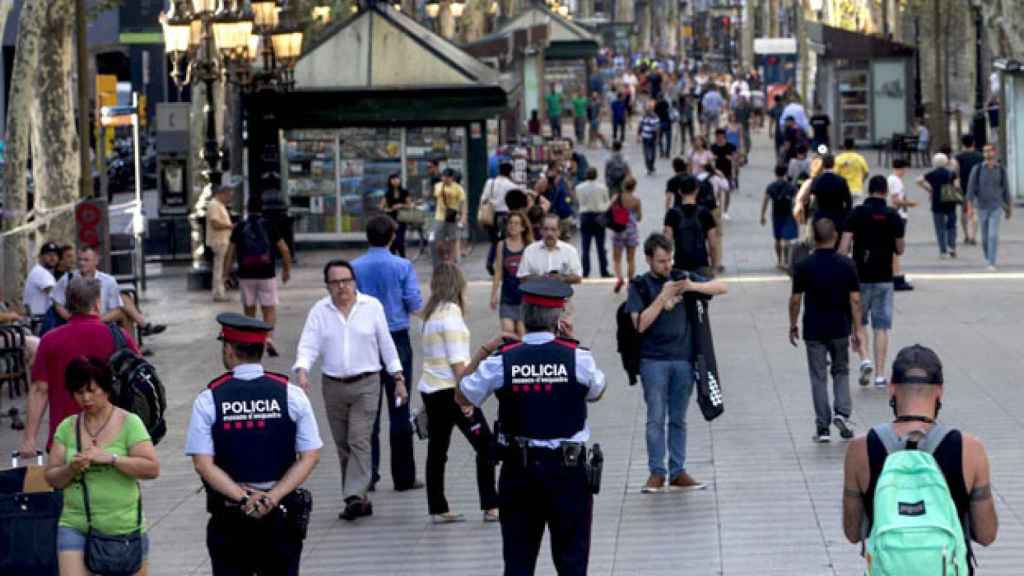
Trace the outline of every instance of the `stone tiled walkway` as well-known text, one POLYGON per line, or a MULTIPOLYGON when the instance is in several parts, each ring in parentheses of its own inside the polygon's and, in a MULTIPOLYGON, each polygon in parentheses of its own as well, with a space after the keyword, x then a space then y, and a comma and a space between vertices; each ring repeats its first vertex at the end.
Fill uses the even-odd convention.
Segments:
MULTIPOLYGON (((788 282, 773 271, 769 230, 757 224, 761 193, 772 168, 767 148, 760 148, 745 171, 726 234, 729 295, 713 302, 712 313, 726 402, 726 414, 709 426, 695 408, 690 411, 687 469, 710 486, 705 491, 685 494, 640 495, 639 488, 647 477, 643 403, 640 389, 627 387, 614 347, 614 311, 621 299, 607 282, 589 282, 577 291, 577 326, 579 338, 593 349, 609 381, 608 393, 590 412, 591 426, 607 457, 603 490, 595 504, 590 572, 596 575, 854 575, 863 571, 857 548, 845 542, 840 525, 842 444, 816 445, 810 441, 813 425, 804 354, 786 341, 788 282)), ((1024 472, 1019 439, 1024 428, 1024 394, 1019 387, 1024 258, 1024 227, 1013 221, 1003 228, 1004 273, 972 275, 983 268, 978 248, 965 249, 960 261, 938 261, 927 212, 913 214, 906 267, 919 276, 917 292, 898 294, 893 347, 919 342, 935 347, 945 361, 948 386, 943 419, 978 434, 989 447, 1001 527, 999 539, 991 548, 978 551, 980 574, 1017 575, 1024 564, 1024 472)), ((324 419, 319 389, 312 394, 326 444, 321 463, 309 483, 317 500, 302 565, 305 575, 472 575, 501 573, 500 528, 481 523, 469 444, 456 437, 450 452, 447 491, 453 509, 467 513, 468 523, 435 527, 428 522, 424 493, 393 493, 387 471, 374 498, 375 516, 351 525, 337 520, 340 497, 338 462, 324 419)), ((150 340, 170 396, 170 433, 158 449, 162 464, 161 478, 144 485, 145 507, 153 543, 150 575, 208 575, 204 503, 197 477, 181 451, 192 399, 221 368, 213 316, 236 305, 212 305, 204 295, 184 292, 185 278, 171 273, 152 282, 145 307, 153 318, 171 325, 165 334, 150 340)), ((309 305, 323 294, 317 276, 327 253, 308 253, 283 296, 277 340, 284 356, 268 365, 286 371, 309 305)), ((485 340, 496 326, 483 281, 482 249, 464 267, 471 280, 469 321, 476 343, 485 340)), ((640 194, 645 204, 644 233, 660 228, 667 162, 661 160, 657 177, 641 177, 640 194)), ((855 419, 862 427, 890 416, 884 395, 873 390, 854 390, 855 419)), ((18 441, 13 431, 0 430, 0 448, 12 449, 18 441)), ((554 574, 545 544, 537 574, 554 574)), ((417 442, 418 467, 425 462, 425 443, 417 442)), ((634 145, 628 152, 635 168, 642 166, 634 145)), ((591 161, 603 165, 604 153, 594 153, 591 161)))

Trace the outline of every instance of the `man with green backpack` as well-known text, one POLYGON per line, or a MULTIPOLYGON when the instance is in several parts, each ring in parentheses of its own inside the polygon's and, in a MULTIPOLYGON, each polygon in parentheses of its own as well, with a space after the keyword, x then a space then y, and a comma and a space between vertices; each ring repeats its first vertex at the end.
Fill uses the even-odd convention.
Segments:
POLYGON ((977 438, 936 422, 943 392, 942 364, 937 355, 926 347, 915 345, 900 351, 892 367, 889 401, 895 416, 894 422, 873 427, 867 435, 851 441, 847 452, 844 472, 843 523, 845 534, 852 543, 862 542, 867 576, 886 575, 913 576, 964 575, 974 574, 971 540, 986 547, 995 541, 998 525, 990 480, 990 470, 985 448, 977 438))

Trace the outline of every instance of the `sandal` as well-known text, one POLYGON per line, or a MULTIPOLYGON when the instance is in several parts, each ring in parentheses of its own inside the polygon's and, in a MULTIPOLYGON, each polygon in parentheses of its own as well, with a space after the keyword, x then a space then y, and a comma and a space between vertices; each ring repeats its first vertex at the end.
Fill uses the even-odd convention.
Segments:
POLYGON ((435 524, 446 524, 462 522, 466 520, 462 514, 453 512, 448 512, 441 514, 436 514, 431 516, 432 522, 435 524))
POLYGON ((498 508, 483 511, 483 523, 494 523, 500 521, 498 508))

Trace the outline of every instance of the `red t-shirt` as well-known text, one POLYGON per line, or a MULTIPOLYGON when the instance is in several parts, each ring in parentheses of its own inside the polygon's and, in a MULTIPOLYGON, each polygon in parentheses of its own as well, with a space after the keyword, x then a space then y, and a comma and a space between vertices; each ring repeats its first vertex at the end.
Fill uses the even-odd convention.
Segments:
MULTIPOLYGON (((66 324, 48 332, 41 339, 31 372, 32 382, 45 381, 48 385, 49 421, 49 430, 47 438, 48 451, 55 431, 60 422, 68 416, 79 413, 81 409, 65 386, 65 372, 68 365, 73 358, 84 355, 106 360, 114 353, 114 342, 108 326, 96 315, 74 315, 66 324)), ((135 353, 139 351, 135 341, 125 333, 128 345, 135 353)))

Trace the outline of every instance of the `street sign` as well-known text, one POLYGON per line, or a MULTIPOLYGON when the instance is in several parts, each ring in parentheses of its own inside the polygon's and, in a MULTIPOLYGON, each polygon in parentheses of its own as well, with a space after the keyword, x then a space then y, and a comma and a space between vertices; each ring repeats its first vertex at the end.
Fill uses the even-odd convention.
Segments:
POLYGON ((136 112, 136 108, 131 106, 105 106, 101 108, 100 121, 101 126, 106 127, 111 127, 132 126, 136 112))

